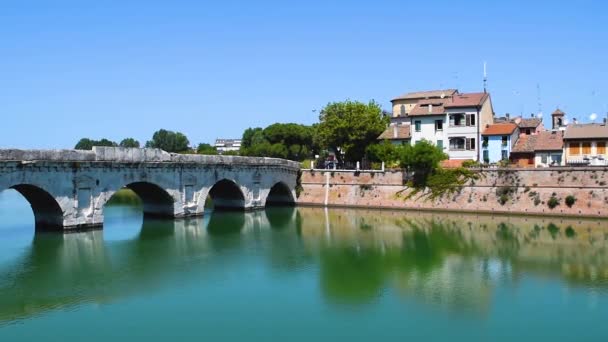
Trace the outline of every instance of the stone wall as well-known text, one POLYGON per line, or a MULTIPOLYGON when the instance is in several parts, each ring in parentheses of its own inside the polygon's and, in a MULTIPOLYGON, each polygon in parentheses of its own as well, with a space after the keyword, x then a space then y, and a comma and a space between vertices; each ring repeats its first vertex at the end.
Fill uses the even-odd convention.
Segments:
POLYGON ((403 173, 399 171, 388 171, 384 173, 325 172, 304 170, 302 177, 303 190, 298 200, 299 204, 389 208, 459 211, 473 212, 518 213, 548 215, 608 217, 608 168, 548 168, 544 169, 503 169, 485 170, 479 173, 480 177, 463 186, 459 192, 433 200, 422 194, 417 194, 407 198, 412 190, 405 187, 403 173), (559 200, 559 205, 552 209, 548 205, 548 201, 553 195, 559 200), (565 202, 566 197, 572 195, 577 199, 572 207, 568 207, 565 202), (499 200, 502 193, 507 193, 507 201, 502 205, 499 200))

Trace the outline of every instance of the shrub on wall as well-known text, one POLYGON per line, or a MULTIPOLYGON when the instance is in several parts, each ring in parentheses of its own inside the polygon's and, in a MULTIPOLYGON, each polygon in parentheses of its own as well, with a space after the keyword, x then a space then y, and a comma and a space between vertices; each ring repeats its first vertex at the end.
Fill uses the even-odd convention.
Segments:
POLYGON ((570 195, 566 197, 565 200, 566 205, 571 208, 575 203, 578 200, 572 195, 570 195))
POLYGON ((554 209, 556 207, 560 204, 560 200, 556 197, 554 196, 550 196, 552 197, 548 200, 547 204, 550 209, 554 209))

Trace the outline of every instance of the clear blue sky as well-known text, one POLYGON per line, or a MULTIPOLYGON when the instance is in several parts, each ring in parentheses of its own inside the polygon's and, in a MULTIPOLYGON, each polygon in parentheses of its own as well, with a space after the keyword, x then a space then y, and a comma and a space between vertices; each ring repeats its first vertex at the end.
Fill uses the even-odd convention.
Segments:
POLYGON ((496 114, 537 112, 537 83, 540 87, 542 108, 546 118, 558 105, 579 121, 594 112, 603 117, 608 109, 608 6, 605 1, 500 1, 419 1, 408 4, 404 1, 228 1, 46 1, 8 0, 0 2, 0 147, 39 148, 71 148, 80 137, 120 139, 129 136, 145 142, 160 127, 184 132, 193 144, 212 141, 217 137, 239 137, 245 128, 279 122, 314 123, 319 109, 330 101, 375 99, 389 110, 391 98, 404 92, 453 86, 463 91, 482 91, 482 64, 488 61, 489 85, 496 114))

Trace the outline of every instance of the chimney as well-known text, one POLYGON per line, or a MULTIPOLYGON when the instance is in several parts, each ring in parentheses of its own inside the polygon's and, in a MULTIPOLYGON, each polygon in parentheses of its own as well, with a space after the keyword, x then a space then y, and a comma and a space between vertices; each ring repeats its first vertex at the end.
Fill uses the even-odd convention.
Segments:
POLYGON ((429 113, 432 113, 433 105, 431 104, 429 104, 428 109, 429 113))
POLYGON ((606 126, 606 125, 608 121, 608 119, 606 118, 604 118, 603 121, 604 126, 606 126))
POLYGON ((505 115, 507 121, 511 120, 510 119, 510 115, 511 114, 507 113, 505 115))
POLYGON ((578 124, 578 122, 576 118, 573 118, 573 124, 576 124, 574 125, 578 124))
POLYGON ((398 126, 396 125, 394 126, 393 127, 393 138, 398 138, 398 126))

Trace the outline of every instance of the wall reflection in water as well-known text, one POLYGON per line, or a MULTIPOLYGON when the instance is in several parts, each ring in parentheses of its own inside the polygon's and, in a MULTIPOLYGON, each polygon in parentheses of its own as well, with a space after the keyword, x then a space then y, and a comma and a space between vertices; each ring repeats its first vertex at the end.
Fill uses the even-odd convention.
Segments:
MULTIPOLYGON (((591 287, 604 291, 608 288, 608 261, 605 222, 559 219, 461 215, 391 211, 303 208, 271 208, 261 212, 217 212, 200 219, 182 220, 142 220, 138 215, 131 219, 139 223, 139 230, 123 239, 104 240, 103 230, 62 235, 37 233, 25 251, 0 267, 0 322, 11 322, 55 309, 87 303, 102 303, 169 285, 177 278, 184 282, 194 275, 206 274, 215 268, 233 267, 237 263, 253 263, 278 274, 316 269, 323 299, 330 304, 373 304, 388 291, 398 293, 405 300, 413 300, 445 310, 484 313, 491 308, 493 295, 498 285, 516 286, 524 276, 546 278, 572 286, 591 287)), ((124 219, 113 221, 116 225, 104 227, 106 234, 129 223, 124 219)))

